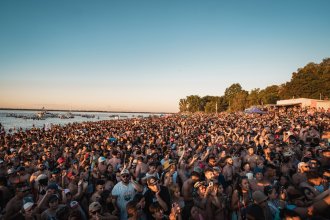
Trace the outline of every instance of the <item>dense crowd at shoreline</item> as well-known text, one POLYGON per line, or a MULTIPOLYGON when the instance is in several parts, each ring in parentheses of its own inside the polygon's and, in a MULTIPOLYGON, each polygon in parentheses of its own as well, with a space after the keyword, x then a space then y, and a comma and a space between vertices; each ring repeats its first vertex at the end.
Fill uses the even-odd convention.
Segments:
POLYGON ((11 134, 5 132, 4 128, 0 127, 0 206, 3 219, 141 219, 192 219, 196 220, 217 219, 285 219, 292 217, 303 219, 329 219, 330 195, 330 151, 328 139, 322 139, 323 134, 330 131, 330 119, 329 112, 294 107, 269 110, 268 114, 260 115, 237 113, 223 113, 215 115, 198 114, 188 115, 175 114, 170 116, 80 123, 75 123, 64 126, 54 126, 49 130, 36 128, 11 134))

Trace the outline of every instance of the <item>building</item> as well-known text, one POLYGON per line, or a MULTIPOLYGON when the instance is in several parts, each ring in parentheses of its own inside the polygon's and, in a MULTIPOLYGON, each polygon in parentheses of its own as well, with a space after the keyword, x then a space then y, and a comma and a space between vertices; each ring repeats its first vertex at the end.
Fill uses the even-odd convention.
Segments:
POLYGON ((324 108, 322 109, 329 110, 330 108, 330 101, 328 100, 322 100, 303 98, 299 98, 297 99, 279 100, 277 102, 277 106, 299 106, 303 108, 306 107, 311 107, 319 109, 324 108))

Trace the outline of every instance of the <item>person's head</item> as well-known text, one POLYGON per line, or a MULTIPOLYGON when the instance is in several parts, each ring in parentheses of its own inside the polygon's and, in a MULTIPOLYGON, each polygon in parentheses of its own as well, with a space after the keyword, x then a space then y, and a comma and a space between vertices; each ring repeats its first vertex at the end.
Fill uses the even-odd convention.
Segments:
POLYGON ((179 198, 180 196, 180 189, 179 185, 175 184, 171 184, 173 185, 170 185, 169 189, 171 197, 172 198, 179 198))
POLYGON ((194 171, 191 173, 191 177, 190 177, 193 182, 194 183, 198 181, 199 181, 200 177, 200 174, 198 172, 194 171))
POLYGON ((253 155, 254 153, 254 148, 251 146, 249 146, 248 149, 248 153, 249 155, 253 155))
POLYGON ((262 207, 266 207, 267 205, 267 201, 268 197, 261 191, 255 191, 254 193, 253 191, 252 197, 254 201, 254 203, 255 203, 260 206, 262 207))
POLYGON ((204 172, 205 176, 205 177, 208 181, 212 181, 214 177, 213 169, 209 168, 206 168, 204 172))
POLYGON ((232 157, 227 157, 226 162, 227 164, 232 165, 233 165, 233 161, 232 157))
POLYGON ((310 163, 308 163, 311 170, 318 170, 320 165, 320 163, 317 159, 313 158, 308 162, 310 163))
POLYGON ((55 194, 54 194, 50 196, 48 202, 49 208, 53 210, 56 210, 58 207, 59 201, 59 197, 55 194))
POLYGON ((149 207, 149 210, 152 216, 155 220, 159 220, 163 219, 164 215, 163 212, 164 212, 162 208, 161 207, 157 201, 156 203, 152 203, 149 207))
POLYGON ((303 173, 305 173, 309 171, 309 167, 307 163, 303 162, 300 162, 298 165, 298 172, 303 173))
POLYGON ((256 167, 254 171, 254 174, 257 181, 259 181, 263 180, 263 170, 257 167, 256 167))
POLYGON ((121 181, 125 184, 128 184, 130 180, 130 174, 128 170, 127 169, 123 169, 120 173, 120 177, 121 181))
POLYGON ((131 201, 130 201, 126 204, 126 208, 128 217, 133 217, 138 215, 137 202, 133 200, 131 201))
POLYGON ((112 173, 114 170, 112 165, 110 164, 108 164, 107 167, 107 171, 108 173, 112 173))
POLYGON ((92 216, 90 217, 95 216, 101 213, 102 206, 101 205, 99 202, 92 202, 89 206, 89 215, 92 216))
POLYGON ((147 181, 147 185, 150 190, 154 192, 158 192, 160 189, 159 183, 159 179, 158 178, 154 176, 149 176, 151 177, 148 177, 147 181))
POLYGON ((96 191, 100 193, 102 193, 105 187, 105 181, 103 180, 97 180, 96 183, 96 191))
POLYGON ((211 168, 212 167, 216 166, 216 158, 214 156, 210 156, 208 159, 208 164, 211 168))
POLYGON ((137 202, 136 208, 137 207, 139 209, 144 209, 145 207, 145 198, 143 194, 139 193, 138 193, 134 196, 133 200, 137 202))
POLYGON ((248 172, 251 170, 251 166, 250 166, 249 162, 246 162, 242 164, 242 170, 248 172))
POLYGON ((249 187, 249 182, 247 177, 245 176, 240 176, 238 180, 238 187, 243 191, 248 191, 250 186, 249 187))
POLYGON ((200 182, 196 182, 194 185, 194 189, 195 189, 198 196, 202 198, 204 197, 206 190, 206 183, 203 181, 198 181, 200 182))
POLYGON ((196 206, 193 206, 190 212, 192 219, 200 219, 199 216, 201 213, 201 209, 196 206))
POLYGON ((149 165, 149 173, 153 173, 156 172, 157 166, 157 162, 151 162, 149 165))
POLYGON ((264 188, 264 193, 270 200, 274 200, 278 198, 278 194, 275 187, 273 187, 270 185, 266 186, 264 188))

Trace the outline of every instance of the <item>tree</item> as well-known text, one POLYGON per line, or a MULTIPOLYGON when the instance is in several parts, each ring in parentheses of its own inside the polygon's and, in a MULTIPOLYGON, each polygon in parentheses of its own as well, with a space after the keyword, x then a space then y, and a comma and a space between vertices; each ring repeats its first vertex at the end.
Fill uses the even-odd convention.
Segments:
POLYGON ((186 101, 187 99, 188 111, 190 112, 194 112, 192 113, 196 112, 201 111, 201 98, 197 95, 190 95, 192 96, 187 96, 186 101))
POLYGON ((180 112, 186 112, 188 109, 188 104, 187 99, 180 99, 179 104, 179 108, 180 112))
POLYGON ((248 106, 260 105, 261 103, 260 93, 260 89, 258 88, 254 88, 256 89, 251 90, 247 99, 248 99, 248 106))
POLYGON ((234 83, 236 84, 232 84, 230 87, 226 88, 224 95, 224 96, 227 101, 231 101, 235 96, 238 93, 242 91, 242 88, 240 84, 238 83, 234 83))
POLYGON ((243 90, 243 91, 236 93, 236 94, 232 100, 230 104, 229 110, 232 111, 242 111, 247 107, 248 103, 248 92, 243 90))
POLYGON ((260 97, 263 105, 264 104, 276 104, 276 101, 280 99, 279 93, 280 89, 280 87, 276 85, 272 85, 267 87, 263 90, 260 93, 260 97))

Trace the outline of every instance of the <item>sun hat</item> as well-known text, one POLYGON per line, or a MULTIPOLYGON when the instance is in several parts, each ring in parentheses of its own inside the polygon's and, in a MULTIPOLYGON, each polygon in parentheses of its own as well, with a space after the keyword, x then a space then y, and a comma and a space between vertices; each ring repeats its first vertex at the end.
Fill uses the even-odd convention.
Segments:
POLYGON ((89 206, 89 212, 93 212, 98 211, 102 208, 101 204, 98 202, 92 202, 89 206))
POLYGON ((170 160, 167 160, 163 165, 163 169, 166 170, 168 170, 171 166, 172 164, 173 166, 174 162, 170 160))
POLYGON ((268 199, 268 198, 263 192, 258 190, 258 191, 253 192, 252 197, 254 201, 258 204, 260 204, 268 199))

